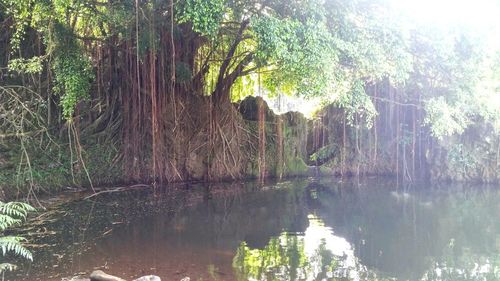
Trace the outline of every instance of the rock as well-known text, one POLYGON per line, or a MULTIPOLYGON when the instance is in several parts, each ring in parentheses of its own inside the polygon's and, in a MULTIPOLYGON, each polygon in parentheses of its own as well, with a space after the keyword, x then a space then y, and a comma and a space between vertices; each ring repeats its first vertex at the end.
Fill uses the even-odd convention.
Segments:
POLYGON ((93 271, 90 276, 90 281, 125 281, 124 279, 111 275, 107 274, 100 270, 95 270, 97 271, 93 271))
POLYGON ((180 280, 181 281, 190 281, 190 277, 185 277, 180 280))
POLYGON ((160 277, 153 275, 146 275, 148 276, 144 276, 137 279, 132 280, 134 281, 161 281, 160 277))

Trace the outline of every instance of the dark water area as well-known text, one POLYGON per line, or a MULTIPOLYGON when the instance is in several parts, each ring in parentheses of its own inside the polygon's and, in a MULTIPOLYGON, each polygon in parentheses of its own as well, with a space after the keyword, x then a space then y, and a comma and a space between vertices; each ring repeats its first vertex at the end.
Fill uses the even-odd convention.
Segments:
POLYGON ((50 209, 20 233, 29 239, 35 262, 20 264, 21 269, 13 274, 6 276, 6 280, 58 280, 98 269, 128 279, 154 273, 164 280, 179 280, 187 276, 194 280, 500 280, 500 188, 495 186, 477 186, 461 184, 441 185, 398 185, 393 179, 373 178, 364 180, 302 179, 259 186, 252 182, 227 184, 182 186, 161 191, 141 190, 103 194, 87 200, 77 200, 60 204, 50 209))

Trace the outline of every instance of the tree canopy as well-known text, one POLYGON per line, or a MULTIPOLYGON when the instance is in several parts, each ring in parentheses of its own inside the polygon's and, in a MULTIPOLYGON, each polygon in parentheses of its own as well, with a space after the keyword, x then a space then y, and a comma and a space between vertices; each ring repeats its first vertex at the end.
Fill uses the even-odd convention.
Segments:
POLYGON ((61 103, 66 117, 70 117, 77 101, 86 98, 91 82, 94 78, 91 70, 92 62, 87 53, 90 44, 115 44, 137 35, 139 52, 152 47, 151 42, 157 42, 158 38, 150 40, 152 28, 168 28, 169 13, 175 12, 174 21, 177 28, 187 24, 195 36, 204 42, 199 50, 197 64, 211 68, 207 75, 217 76, 216 83, 227 83, 231 86, 239 78, 251 73, 262 73, 263 84, 268 91, 309 96, 323 96, 343 88, 352 88, 354 80, 374 80, 389 76, 396 80, 402 80, 408 67, 408 54, 403 52, 405 43, 399 30, 379 13, 381 3, 366 3, 362 1, 252 1, 192 0, 176 2, 172 10, 166 1, 138 2, 137 8, 132 1, 91 1, 81 0, 47 1, 18 1, 2 0, 8 22, 13 33, 9 48, 12 55, 11 70, 40 72, 45 61, 54 73, 54 88, 62 94, 61 103), (27 57, 20 51, 22 43, 30 40, 27 34, 28 30, 35 30, 42 38, 45 51, 42 57, 27 57), (138 34, 134 35, 134 16, 139 17, 138 34))

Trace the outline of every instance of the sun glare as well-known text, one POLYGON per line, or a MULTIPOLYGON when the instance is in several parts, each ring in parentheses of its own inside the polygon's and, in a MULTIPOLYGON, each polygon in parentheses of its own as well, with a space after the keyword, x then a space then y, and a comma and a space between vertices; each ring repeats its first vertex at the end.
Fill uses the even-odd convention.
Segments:
POLYGON ((394 7, 402 12, 407 16, 420 23, 429 24, 439 26, 454 25, 467 26, 476 29, 492 29, 496 28, 498 31, 500 6, 499 1, 493 0, 403 0, 389 0, 393 3, 394 7))

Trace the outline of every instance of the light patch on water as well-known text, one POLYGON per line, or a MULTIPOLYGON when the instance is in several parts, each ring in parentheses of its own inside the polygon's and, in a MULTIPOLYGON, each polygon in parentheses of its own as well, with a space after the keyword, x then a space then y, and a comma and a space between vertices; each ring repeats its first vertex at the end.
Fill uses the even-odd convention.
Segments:
MULTIPOLYGON (((348 277, 353 280, 360 280, 359 272, 356 269, 357 259, 355 256, 353 247, 345 238, 335 235, 333 229, 330 227, 326 226, 322 219, 313 214, 309 214, 308 217, 309 225, 304 233, 304 246, 306 255, 312 262, 318 248, 324 243, 326 249, 336 256, 341 258, 339 266, 334 273, 333 271, 329 277, 348 277)), ((314 272, 319 272, 321 264, 317 263, 313 264, 314 272)))

